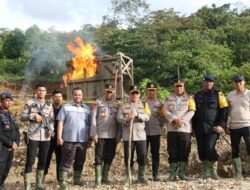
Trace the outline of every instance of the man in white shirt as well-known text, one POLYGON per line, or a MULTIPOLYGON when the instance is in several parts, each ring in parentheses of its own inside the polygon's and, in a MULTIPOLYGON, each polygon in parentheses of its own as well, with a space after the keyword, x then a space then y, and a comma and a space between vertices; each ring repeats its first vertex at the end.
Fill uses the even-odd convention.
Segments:
POLYGON ((236 75, 233 79, 234 86, 235 90, 230 92, 227 97, 230 108, 229 117, 229 130, 227 130, 227 133, 230 134, 232 150, 232 161, 235 169, 235 173, 234 178, 238 179, 242 178, 241 163, 241 161, 239 153, 239 146, 241 138, 242 136, 244 140, 246 145, 248 155, 250 155, 250 92, 246 87, 245 77, 241 75, 236 75))

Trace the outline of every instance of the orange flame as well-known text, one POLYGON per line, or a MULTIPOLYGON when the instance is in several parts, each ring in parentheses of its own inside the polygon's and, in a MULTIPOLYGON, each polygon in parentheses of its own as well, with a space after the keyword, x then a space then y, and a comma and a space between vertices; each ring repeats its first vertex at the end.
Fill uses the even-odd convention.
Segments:
POLYGON ((70 80, 79 80, 81 79, 95 76, 96 74, 97 65, 95 61, 94 52, 97 50, 90 44, 85 44, 83 40, 79 37, 74 38, 74 42, 70 42, 67 46, 67 47, 71 53, 75 55, 71 61, 69 63, 67 73, 62 77, 64 82, 64 85, 67 86, 67 81, 70 80))

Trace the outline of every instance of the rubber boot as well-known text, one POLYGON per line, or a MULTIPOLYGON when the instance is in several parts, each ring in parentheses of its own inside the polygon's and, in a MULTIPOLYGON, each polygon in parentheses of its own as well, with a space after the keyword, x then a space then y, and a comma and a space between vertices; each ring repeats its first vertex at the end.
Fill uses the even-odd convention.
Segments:
POLYGON ((81 182, 81 177, 82 171, 78 170, 74 170, 73 176, 74 184, 75 185, 77 185, 82 186, 83 184, 82 180, 81 182))
POLYGON ((188 176, 186 175, 187 167, 188 166, 187 162, 179 162, 179 168, 178 175, 181 180, 188 180, 188 176))
POLYGON ((138 178, 138 182, 141 183, 147 184, 148 183, 147 174, 147 165, 139 165, 138 178))
POLYGON ((176 179, 176 177, 178 169, 178 163, 170 163, 170 174, 167 180, 170 181, 175 181, 176 179))
POLYGON ((211 173, 208 160, 205 160, 202 162, 203 166, 203 178, 206 179, 210 177, 211 177, 211 173))
POLYGON ((108 177, 108 174, 110 169, 110 165, 108 164, 104 164, 102 170, 102 183, 108 184, 112 183, 111 182, 108 177))
POLYGON ((37 170, 36 175, 36 188, 39 190, 45 190, 46 189, 44 185, 42 183, 43 176, 44 172, 44 170, 37 170))
POLYGON ((101 185, 102 179, 102 165, 95 165, 95 186, 97 187, 101 185))
POLYGON ((68 173, 67 172, 59 171, 59 175, 60 185, 60 190, 66 190, 67 186, 67 179, 68 173))
POLYGON ((31 173, 25 173, 24 178, 24 182, 25 190, 30 190, 31 188, 31 173))
POLYGON ((232 161, 235 171, 234 178, 237 179, 241 179, 242 178, 242 174, 241 159, 239 158, 234 158, 232 161))
POLYGON ((215 180, 217 180, 221 178, 218 176, 217 169, 217 162, 209 162, 210 169, 211 173, 211 178, 215 180))
POLYGON ((153 181, 159 181, 160 180, 158 174, 159 167, 159 163, 157 162, 158 163, 153 163, 152 167, 152 171, 153 181))
POLYGON ((125 186, 130 186, 128 185, 132 184, 133 169, 131 166, 130 170, 130 174, 131 174, 129 179, 129 169, 130 168, 126 167, 126 173, 125 182, 125 186))

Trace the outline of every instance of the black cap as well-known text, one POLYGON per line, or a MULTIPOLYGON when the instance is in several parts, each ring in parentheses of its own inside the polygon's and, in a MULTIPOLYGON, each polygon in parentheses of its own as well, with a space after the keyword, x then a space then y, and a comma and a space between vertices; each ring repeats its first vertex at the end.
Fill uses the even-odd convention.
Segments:
POLYGON ((236 75, 233 77, 233 81, 245 81, 245 77, 242 75, 236 75))
POLYGON ((205 81, 210 81, 214 82, 214 78, 210 75, 205 75, 204 78, 205 81))
POLYGON ((151 82, 147 83, 147 84, 146 88, 149 89, 156 89, 157 87, 158 86, 154 83, 151 82))
POLYGON ((135 85, 132 85, 132 87, 131 85, 129 89, 130 93, 135 92, 141 93, 140 92, 139 88, 135 85))
POLYGON ((178 79, 174 84, 174 86, 180 86, 180 85, 184 86, 184 81, 180 79, 178 79))
POLYGON ((13 102, 13 98, 11 94, 7 92, 2 93, 0 94, 0 98, 1 100, 6 99, 11 99, 13 102))
POLYGON ((114 89, 114 88, 112 84, 106 84, 105 87, 105 91, 112 91, 113 93, 114 89))

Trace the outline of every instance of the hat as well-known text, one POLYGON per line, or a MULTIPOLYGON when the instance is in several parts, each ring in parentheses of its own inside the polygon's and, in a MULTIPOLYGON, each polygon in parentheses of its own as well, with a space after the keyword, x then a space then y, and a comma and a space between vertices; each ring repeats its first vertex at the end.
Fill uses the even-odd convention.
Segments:
POLYGON ((130 93, 135 92, 141 93, 140 92, 139 88, 135 85, 132 85, 132 87, 131 85, 129 89, 130 93))
POLYGON ((204 78, 205 81, 210 81, 214 82, 214 78, 210 75, 205 75, 204 78))
POLYGON ((112 91, 113 93, 114 89, 114 88, 112 84, 106 84, 105 87, 105 91, 112 91))
POLYGON ((13 98, 11 94, 7 92, 2 93, 0 94, 0 98, 1 100, 6 99, 11 99, 13 102, 13 98))
POLYGON ((236 75, 233 77, 233 81, 245 81, 245 77, 242 75, 236 75))
POLYGON ((151 82, 147 83, 147 84, 146 88, 149 89, 156 89, 157 87, 157 85, 151 82))
POLYGON ((174 83, 174 87, 175 86, 183 85, 182 86, 184 85, 184 81, 179 79, 174 83))

